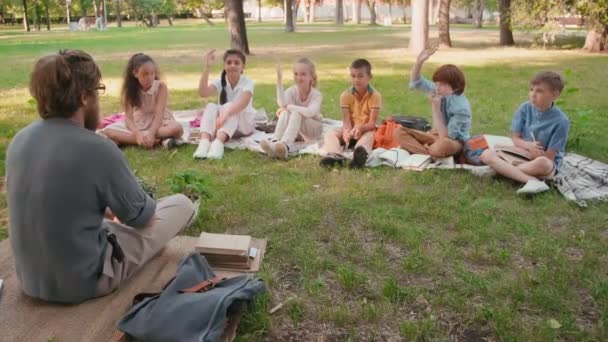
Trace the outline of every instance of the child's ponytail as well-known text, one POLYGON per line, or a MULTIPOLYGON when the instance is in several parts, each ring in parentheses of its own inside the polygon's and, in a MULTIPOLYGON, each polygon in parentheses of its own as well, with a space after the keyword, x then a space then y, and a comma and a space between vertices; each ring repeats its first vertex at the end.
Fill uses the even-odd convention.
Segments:
POLYGON ((226 79, 226 72, 224 69, 221 74, 221 86, 222 88, 220 94, 220 105, 222 105, 226 103, 227 101, 227 94, 225 89, 227 84, 226 79))

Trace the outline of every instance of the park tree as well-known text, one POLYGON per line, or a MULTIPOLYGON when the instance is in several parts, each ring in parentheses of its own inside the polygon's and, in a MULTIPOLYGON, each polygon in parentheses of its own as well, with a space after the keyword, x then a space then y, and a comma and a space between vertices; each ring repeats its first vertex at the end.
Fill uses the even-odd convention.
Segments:
POLYGON ((377 25, 376 19, 377 20, 376 8, 377 4, 377 0, 365 0, 365 2, 369 10, 370 14, 370 25, 374 26, 377 25))
POLYGON ((30 30, 28 14, 28 9, 27 0, 22 0, 23 10, 23 18, 24 30, 29 32, 30 30))
POLYGON ((512 29, 511 0, 498 0, 499 4, 500 20, 500 36, 499 41, 500 45, 514 45, 514 42, 512 29))
POLYGON ((231 47, 241 50, 244 53, 248 55, 250 52, 248 44, 243 6, 242 0, 226 0, 228 27, 231 38, 231 47))
POLYGON ((429 26, 428 22, 429 0, 411 0, 412 12, 411 36, 409 44, 409 50, 417 55, 428 46, 428 42, 429 26))
POLYGON ((352 21, 356 24, 360 24, 361 22, 361 9, 362 1, 364 0, 353 0, 351 1, 352 9, 352 21))
POLYGON ((293 7, 293 4, 294 0, 285 0, 285 12, 286 24, 285 28, 286 32, 294 32, 295 30, 293 7))
POLYGON ((306 1, 305 5, 307 10, 305 14, 305 18, 308 18, 304 21, 307 23, 314 23, 316 19, 316 11, 317 1, 315 0, 306 0, 306 1))
POLYGON ((452 46, 449 29, 449 24, 450 16, 449 18, 450 6, 450 0, 440 0, 439 15, 439 43, 440 47, 447 48, 453 47, 452 46))
POLYGON ((122 23, 121 6, 121 0, 114 0, 115 11, 117 27, 122 27, 122 23))
POLYGON ((579 0, 576 4, 577 11, 585 17, 589 28, 586 38, 584 49, 591 52, 599 52, 608 50, 608 0, 579 0))
POLYGON ((343 25, 344 23, 344 12, 343 8, 344 8, 343 0, 336 0, 336 14, 335 23, 338 25, 343 25))

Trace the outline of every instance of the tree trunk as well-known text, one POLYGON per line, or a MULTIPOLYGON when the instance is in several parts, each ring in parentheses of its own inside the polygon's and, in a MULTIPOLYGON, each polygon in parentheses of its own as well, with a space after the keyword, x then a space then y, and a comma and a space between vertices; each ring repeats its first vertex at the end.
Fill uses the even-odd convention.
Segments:
POLYGON ((485 8, 484 3, 487 0, 475 0, 475 4, 474 27, 479 29, 482 28, 483 18, 483 12, 485 8))
POLYGON ((122 27, 121 7, 121 0, 115 0, 115 9, 116 13, 117 27, 122 27))
POLYGON ((511 0, 499 0, 500 24, 500 45, 515 45, 514 41, 513 36, 511 24, 511 0))
POLYGON ((429 0, 412 0, 411 3, 412 10, 411 29, 411 36, 409 44, 409 50, 416 55, 417 55, 428 46, 428 35, 429 27, 428 22, 429 0))
POLYGON ((309 23, 313 23, 315 22, 316 10, 316 0, 311 0, 310 10, 310 14, 309 23))
POLYGON ((304 0, 304 11, 305 9, 304 16, 304 23, 307 24, 309 23, 309 18, 310 4, 310 0, 304 0))
POLYGON ((50 31, 51 25, 49 10, 49 0, 45 0, 45 11, 46 21, 47 31, 50 31))
POLYGON ((406 4, 408 4, 411 2, 408 0, 404 0, 402 1, 403 19, 403 24, 407 24, 407 17, 406 4))
POLYGON ((260 23, 262 22, 261 15, 261 9, 262 5, 261 0, 258 0, 258 20, 256 20, 260 23))
POLYGON ((376 20, 377 15, 376 14, 376 5, 377 1, 375 0, 365 0, 369 10, 370 14, 370 25, 374 26, 377 25, 376 20))
POLYGON ((292 14, 294 26, 294 30, 295 30, 295 26, 297 23, 298 12, 300 5, 301 0, 292 0, 292 14))
POLYGON ((440 47, 448 48, 452 47, 450 36, 449 27, 449 23, 450 1, 452 0, 440 0, 439 15, 439 43, 440 47))
POLYGON ((293 32, 295 31, 293 13, 293 0, 286 0, 285 3, 285 12, 286 22, 285 31, 288 32, 293 32))
POLYGON ((93 3, 94 11, 95 18, 97 19, 99 15, 98 11, 97 0, 93 0, 92 3, 93 3))
POLYGON ((40 5, 37 1, 34 8, 35 12, 35 21, 34 25, 37 31, 40 31, 41 29, 40 22, 41 24, 40 6, 40 5))
POLYGON ((335 23, 338 25, 343 25, 344 23, 343 0, 336 0, 336 14, 335 23))
POLYGON ((363 0, 352 0, 352 14, 353 22, 356 24, 360 24, 361 22, 361 1, 363 0))
POLYGON ((585 42, 583 49, 587 51, 597 53, 597 52, 606 51, 607 47, 608 26, 606 26, 603 32, 599 32, 595 29, 590 30, 587 34, 585 42))
POLYGON ((428 12, 429 18, 429 25, 433 25, 437 24, 439 12, 439 6, 438 2, 441 0, 430 0, 429 3, 429 8, 428 12))
POLYGON ((28 15, 27 0, 22 0, 24 11, 23 22, 24 26, 24 30, 28 32, 30 31, 30 28, 28 19, 28 15))
POLYGON ((226 0, 227 7, 227 14, 229 25, 228 25, 231 38, 231 47, 234 48, 239 49, 244 53, 248 55, 250 54, 248 43, 242 0, 226 0))

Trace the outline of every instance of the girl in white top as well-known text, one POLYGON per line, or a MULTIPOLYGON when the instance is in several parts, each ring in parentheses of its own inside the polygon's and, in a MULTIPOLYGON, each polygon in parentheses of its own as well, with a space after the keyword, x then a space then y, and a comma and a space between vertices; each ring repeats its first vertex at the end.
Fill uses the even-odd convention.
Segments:
POLYGON ((298 137, 308 142, 317 140, 322 132, 322 117, 321 113, 322 95, 317 88, 317 77, 314 63, 306 57, 298 59, 293 67, 294 85, 283 91, 281 66, 277 64, 277 103, 279 107, 277 114, 279 118, 272 141, 265 140, 261 141, 261 147, 270 158, 287 159, 289 151, 295 148, 294 143, 298 137))
POLYGON ((166 84, 159 80, 158 67, 151 57, 142 53, 137 53, 130 58, 125 71, 124 82, 122 89, 122 100, 125 111, 125 120, 113 123, 100 132, 120 145, 137 145, 147 148, 151 148, 160 141, 164 147, 176 147, 176 140, 182 136, 183 130, 181 125, 175 121, 167 107, 168 99, 168 90, 166 84))
POLYGON ((201 139, 193 157, 200 159, 222 159, 224 151, 224 143, 234 136, 246 136, 252 134, 255 128, 255 111, 252 105, 252 100, 254 89, 254 82, 242 74, 246 60, 245 56, 240 50, 230 49, 223 54, 224 68, 220 77, 209 84, 208 80, 210 67, 215 59, 215 50, 211 50, 205 57, 205 68, 199 82, 199 95, 204 98, 220 93, 218 104, 210 103, 206 106, 200 123, 201 139))

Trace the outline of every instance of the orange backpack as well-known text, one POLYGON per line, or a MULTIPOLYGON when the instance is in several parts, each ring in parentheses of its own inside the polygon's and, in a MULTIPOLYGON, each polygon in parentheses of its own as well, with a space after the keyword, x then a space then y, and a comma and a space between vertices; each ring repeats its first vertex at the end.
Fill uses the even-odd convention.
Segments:
POLYGON ((396 122, 391 120, 387 120, 380 126, 379 126, 374 135, 374 148, 382 148, 389 149, 400 146, 399 142, 395 136, 395 132, 401 125, 396 122))

